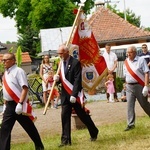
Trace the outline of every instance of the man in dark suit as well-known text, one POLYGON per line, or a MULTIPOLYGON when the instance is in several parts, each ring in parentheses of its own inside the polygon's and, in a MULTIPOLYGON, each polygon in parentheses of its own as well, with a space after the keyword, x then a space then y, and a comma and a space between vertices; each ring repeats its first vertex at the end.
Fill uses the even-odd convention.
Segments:
POLYGON ((62 60, 61 63, 62 63, 61 66, 60 77, 59 75, 55 75, 54 78, 55 81, 59 81, 62 83, 61 96, 62 113, 61 111, 62 128, 61 143, 59 146, 61 146, 60 147, 68 145, 71 145, 71 117, 72 109, 73 107, 75 111, 78 116, 81 120, 87 127, 91 137, 90 139, 91 141, 95 141, 97 138, 98 133, 98 129, 96 127, 89 114, 86 113, 83 104, 84 104, 83 99, 84 99, 84 95, 82 89, 82 78, 81 76, 82 70, 80 62, 76 59, 69 55, 69 50, 67 46, 63 45, 61 45, 58 50, 57 52, 59 56, 60 56, 62 60))

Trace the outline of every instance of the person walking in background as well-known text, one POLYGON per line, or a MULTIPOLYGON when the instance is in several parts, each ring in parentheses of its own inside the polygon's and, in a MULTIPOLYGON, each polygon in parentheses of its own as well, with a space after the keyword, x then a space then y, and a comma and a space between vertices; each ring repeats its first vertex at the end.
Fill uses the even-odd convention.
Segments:
MULTIPOLYGON (((119 102, 117 95, 116 84, 116 71, 118 59, 116 54, 115 53, 111 51, 111 45, 110 44, 106 44, 105 47, 105 52, 103 54, 104 59, 105 59, 108 70, 108 74, 113 74, 114 78, 114 89, 115 87, 114 98, 115 102, 119 102)), ((107 100, 109 100, 109 93, 107 93, 107 100)))
POLYGON ((35 150, 44 150, 44 146, 43 145, 39 134, 33 122, 36 120, 36 117, 33 115, 32 108, 28 101, 28 85, 26 73, 25 74, 24 70, 16 66, 16 59, 14 54, 12 53, 7 53, 3 55, 2 61, 4 65, 5 71, 3 79, 3 98, 5 102, 6 100, 6 105, 3 116, 0 132, 0 150, 10 150, 11 148, 10 144, 11 138, 11 132, 14 125, 16 121, 16 119, 19 123, 24 129, 30 137, 34 143, 35 147, 35 150))
POLYGON ((84 105, 83 99, 84 101, 84 96, 82 88, 82 75, 81 77, 82 70, 80 62, 76 59, 69 55, 69 50, 67 46, 63 45, 62 45, 58 48, 57 52, 59 56, 60 56, 62 60, 60 75, 54 75, 54 80, 58 82, 59 81, 61 82, 62 86, 61 91, 61 104, 62 110, 61 115, 62 127, 61 144, 58 146, 60 147, 68 145, 71 145, 71 118, 72 108, 73 108, 80 119, 87 127, 90 134, 90 139, 91 141, 95 141, 97 138, 98 134, 98 130, 91 118, 89 114, 86 113, 85 109, 83 103, 84 105))
POLYGON ((139 54, 139 56, 144 58, 146 61, 149 68, 150 70, 150 51, 149 53, 148 48, 146 44, 142 44, 142 53, 139 54))
POLYGON ((123 86, 123 88, 121 92, 121 101, 123 102, 127 102, 126 97, 126 83, 124 83, 123 86))
POLYGON ((107 82, 106 80, 105 85, 107 89, 107 93, 109 93, 109 98, 108 102, 114 102, 114 95, 113 95, 115 91, 113 81, 114 83, 114 79, 112 74, 109 74, 107 77, 107 82))
POLYGON ((42 65, 41 63, 40 70, 40 76, 42 80, 43 94, 43 98, 44 104, 46 104, 49 92, 48 94, 48 92, 51 88, 52 84, 50 83, 52 82, 49 76, 50 71, 53 71, 52 64, 49 59, 50 59, 49 56, 50 55, 45 55, 43 58, 42 65))
POLYGON ((124 131, 128 131, 135 128, 135 105, 136 99, 137 99, 140 105, 148 116, 150 116, 150 104, 148 101, 148 94, 149 76, 149 69, 146 62, 144 58, 137 56, 137 51, 135 46, 129 46, 127 50, 127 58, 124 63, 123 70, 125 78, 126 84, 126 89, 127 107, 127 127, 124 131))

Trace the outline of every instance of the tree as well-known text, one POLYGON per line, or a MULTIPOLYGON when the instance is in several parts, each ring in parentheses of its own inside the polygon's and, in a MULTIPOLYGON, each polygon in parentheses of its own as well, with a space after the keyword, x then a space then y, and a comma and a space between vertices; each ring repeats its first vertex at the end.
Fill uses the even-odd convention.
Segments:
MULTIPOLYGON (((140 27, 141 19, 141 17, 140 16, 136 16, 134 12, 133 14, 133 11, 129 9, 126 10, 126 15, 127 21, 135 26, 140 27)), ((121 12, 121 11, 117 9, 117 5, 112 5, 114 6, 108 5, 108 7, 111 11, 115 13, 121 17, 124 18, 124 12, 121 12)))
POLYGON ((20 36, 18 42, 18 46, 21 46, 22 51, 25 52, 29 52, 30 55, 35 56, 36 53, 39 53, 39 50, 37 44, 38 46, 39 40, 38 41, 33 39, 35 38, 33 37, 38 37, 37 31, 36 33, 30 26, 27 26, 25 31, 24 34, 20 34, 20 36))
MULTIPOLYGON (((10 16, 8 17, 13 18, 14 18, 16 22, 16 26, 18 30, 19 36, 20 34, 19 43, 23 52, 27 50, 28 51, 32 50, 32 54, 36 55, 35 54, 40 51, 38 46, 38 49, 33 46, 37 45, 39 46, 39 41, 34 41, 33 37, 38 35, 40 29, 54 28, 58 27, 71 26, 73 23, 75 16, 73 13, 73 9, 78 7, 77 4, 81 1, 79 0, 41 0, 43 1, 37 0, 1 0, 0 3, 0 13, 2 13, 4 17, 10 16)), ((87 0, 84 9, 85 13, 89 13, 91 8, 94 6, 94 0, 87 0)))
POLYGON ((145 31, 150 31, 150 27, 146 27, 148 28, 144 28, 145 31))

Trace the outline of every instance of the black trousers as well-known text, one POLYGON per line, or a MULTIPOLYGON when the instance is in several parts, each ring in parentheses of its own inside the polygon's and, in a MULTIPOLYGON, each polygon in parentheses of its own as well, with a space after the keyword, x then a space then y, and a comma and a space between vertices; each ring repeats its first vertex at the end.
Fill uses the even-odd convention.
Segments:
POLYGON ((24 129, 30 137, 34 143, 35 145, 35 149, 40 149, 38 148, 44 149, 44 147, 42 143, 41 139, 37 130, 34 124, 31 119, 30 120, 28 116, 21 115, 17 115, 15 112, 16 104, 13 100, 12 102, 8 102, 6 105, 6 109, 4 113, 4 114, 0 131, 0 150, 10 150, 11 134, 11 132, 16 120, 19 122, 19 123, 24 129))
POLYGON ((80 119, 86 126, 88 130, 91 137, 92 138, 93 138, 97 137, 98 131, 98 130, 91 118, 90 115, 86 114, 85 110, 84 109, 83 107, 82 109, 80 104, 76 102, 75 104, 70 104, 62 105, 61 119, 62 121, 62 131, 61 142, 64 144, 71 144, 71 120, 72 106, 80 119))

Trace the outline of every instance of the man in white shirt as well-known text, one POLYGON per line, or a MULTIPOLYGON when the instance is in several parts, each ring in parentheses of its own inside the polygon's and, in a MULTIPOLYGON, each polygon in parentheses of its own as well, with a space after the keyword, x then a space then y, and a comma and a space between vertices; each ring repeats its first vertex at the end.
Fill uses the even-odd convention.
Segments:
MULTIPOLYGON (((114 78, 114 86, 115 90, 114 97, 115 102, 119 102, 119 101, 117 97, 116 82, 116 71, 118 59, 116 54, 115 53, 111 51, 111 45, 110 44, 106 44, 105 47, 106 50, 105 51, 103 55, 104 58, 106 62, 108 70, 108 74, 113 74, 114 78)), ((109 101, 109 93, 107 93, 107 98, 109 101)))

